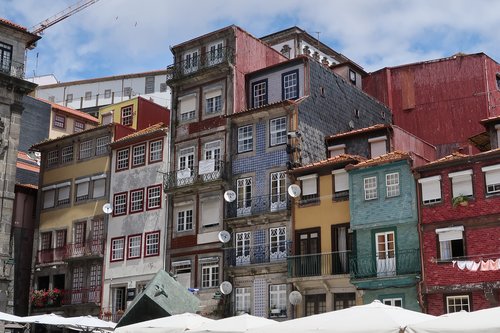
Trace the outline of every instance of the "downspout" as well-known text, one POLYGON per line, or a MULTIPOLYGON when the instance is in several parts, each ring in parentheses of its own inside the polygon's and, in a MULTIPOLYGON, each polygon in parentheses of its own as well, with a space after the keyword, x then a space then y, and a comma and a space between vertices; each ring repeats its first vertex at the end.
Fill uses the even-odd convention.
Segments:
POLYGON ((418 180, 420 176, 418 172, 413 171, 416 185, 417 203, 417 215, 418 219, 417 224, 417 229, 419 238, 420 256, 421 270, 420 279, 417 283, 417 297, 418 303, 421 309, 422 313, 427 313, 426 308, 424 302, 424 298, 422 293, 422 289, 425 279, 424 259, 423 252, 423 236, 422 217, 421 210, 422 204, 421 197, 421 193, 419 190, 418 180))
POLYGON ((490 110, 491 106, 489 84, 488 68, 487 67, 486 58, 484 58, 484 62, 485 78, 486 85, 487 103, 487 117, 490 117, 490 110))

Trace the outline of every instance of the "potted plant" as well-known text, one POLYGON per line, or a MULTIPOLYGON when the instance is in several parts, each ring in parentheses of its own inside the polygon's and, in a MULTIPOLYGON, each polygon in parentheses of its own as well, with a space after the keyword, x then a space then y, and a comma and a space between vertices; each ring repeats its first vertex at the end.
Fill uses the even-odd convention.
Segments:
POLYGON ((453 198, 452 201, 453 207, 455 207, 458 205, 463 206, 467 206, 468 204, 469 198, 466 196, 462 194, 459 194, 459 195, 453 198))

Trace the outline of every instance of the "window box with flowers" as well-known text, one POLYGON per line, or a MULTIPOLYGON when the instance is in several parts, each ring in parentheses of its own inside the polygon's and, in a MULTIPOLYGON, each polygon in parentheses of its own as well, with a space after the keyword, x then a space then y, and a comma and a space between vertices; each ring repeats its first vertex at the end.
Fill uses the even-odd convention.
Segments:
POLYGON ((35 290, 32 292, 31 301, 32 306, 39 308, 50 306, 61 306, 62 290, 55 288, 54 289, 44 290, 35 290))

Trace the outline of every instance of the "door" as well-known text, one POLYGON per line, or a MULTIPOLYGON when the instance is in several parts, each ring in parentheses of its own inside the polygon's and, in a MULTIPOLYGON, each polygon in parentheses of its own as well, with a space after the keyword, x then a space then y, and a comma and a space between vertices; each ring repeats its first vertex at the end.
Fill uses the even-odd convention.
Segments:
POLYGON ((377 277, 394 276, 396 272, 395 240, 395 236, 393 231, 389 231, 375 234, 376 248, 376 257, 377 277))
POLYGON ((252 178, 243 178, 237 180, 237 216, 251 215, 252 197, 251 199, 252 191, 252 178))
POLYGON ((297 246, 296 251, 296 257, 294 265, 295 271, 295 276, 299 277, 306 276, 317 276, 321 274, 320 263, 320 232, 319 228, 309 230, 297 231, 296 242, 297 246))
POLYGON ((194 173, 194 147, 190 147, 188 148, 184 148, 179 151, 178 165, 177 178, 177 185, 180 186, 192 183, 193 179, 192 177, 194 173))
POLYGON ((240 232, 236 233, 235 239, 236 255, 236 265, 245 265, 250 263, 250 252, 251 236, 251 232, 247 231, 248 232, 240 232))
POLYGON ((352 232, 349 231, 349 224, 336 225, 332 225, 332 262, 333 274, 350 274, 349 264, 350 256, 352 249, 352 232))
MULTIPOLYGON (((206 169, 203 173, 203 180, 208 181, 215 180, 220 178, 220 173, 221 165, 220 167, 221 147, 221 140, 216 140, 218 141, 209 142, 204 145, 204 157, 205 157, 204 161, 206 169)), ((202 171, 200 167, 200 174, 202 174, 202 171)))
POLYGON ((269 228, 270 250, 270 261, 273 261, 286 259, 287 255, 286 229, 286 227, 280 227, 276 228, 269 228))
POLYGON ((285 181, 286 179, 284 171, 279 172, 271 173, 270 177, 271 179, 271 198, 270 203, 271 201, 270 208, 272 212, 276 211, 286 209, 286 188, 285 181))
POLYGON ((73 257, 78 256, 82 256, 85 254, 86 232, 86 222, 78 222, 74 224, 74 243, 72 247, 73 251, 72 255, 73 257))
POLYGON ((92 220, 92 236, 91 253, 95 255, 96 254, 98 255, 103 254, 104 234, 104 223, 102 219, 94 219, 96 220, 92 220))

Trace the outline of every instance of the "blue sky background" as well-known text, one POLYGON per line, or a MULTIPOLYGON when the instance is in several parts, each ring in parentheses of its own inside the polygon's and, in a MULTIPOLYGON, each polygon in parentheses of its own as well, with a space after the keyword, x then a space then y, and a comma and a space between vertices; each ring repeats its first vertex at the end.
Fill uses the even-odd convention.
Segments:
MULTIPOLYGON (((172 57, 169 47, 198 36, 234 23, 257 37, 269 34, 296 25, 316 36, 318 31, 320 40, 364 67, 369 72, 385 67, 450 56, 458 52, 471 53, 483 52, 500 62, 500 40, 499 25, 500 1, 492 0, 467 1, 463 0, 334 0, 210 0, 100 0, 95 4, 47 29, 35 49, 27 53, 27 76, 53 74, 61 81, 66 81, 162 69, 172 63, 172 57)), ((78 0, 0 0, 0 16, 29 28, 73 4, 78 0)))

